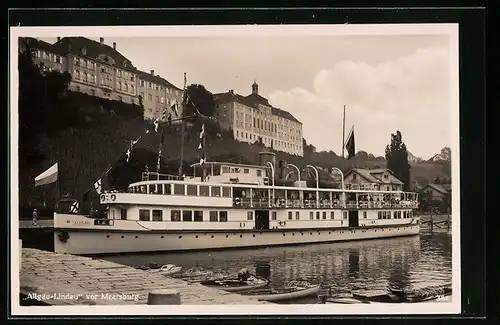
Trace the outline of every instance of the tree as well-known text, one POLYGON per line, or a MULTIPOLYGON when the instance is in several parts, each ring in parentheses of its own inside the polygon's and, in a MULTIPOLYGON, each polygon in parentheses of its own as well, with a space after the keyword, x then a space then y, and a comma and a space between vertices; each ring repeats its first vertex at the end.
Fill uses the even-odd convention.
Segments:
POLYGON ((141 95, 139 95, 138 100, 141 113, 141 116, 143 120, 144 118, 144 108, 143 99, 141 95))
POLYGON ((196 84, 192 84, 187 87, 184 100, 184 116, 189 116, 194 115, 197 111, 202 114, 208 117, 213 117, 215 112, 215 102, 212 93, 206 89, 203 85, 196 84))
POLYGON ((304 137, 303 140, 303 150, 306 152, 316 152, 316 148, 315 146, 311 144, 307 144, 307 142, 304 137))
POLYGON ((410 165, 408 162, 408 152, 406 146, 402 140, 402 135, 400 131, 397 131, 396 134, 391 134, 391 144, 386 146, 385 154, 387 162, 387 166, 394 174, 397 178, 401 180, 404 184, 403 188, 407 191, 411 190, 410 173, 410 165))

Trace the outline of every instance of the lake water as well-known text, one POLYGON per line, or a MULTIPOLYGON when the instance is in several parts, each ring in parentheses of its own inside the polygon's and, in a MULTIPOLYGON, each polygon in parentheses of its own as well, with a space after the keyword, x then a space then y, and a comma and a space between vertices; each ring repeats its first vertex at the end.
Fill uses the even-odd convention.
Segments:
MULTIPOLYGON (((184 270, 205 270, 235 274, 242 268, 248 268, 251 273, 269 279, 271 286, 278 289, 293 281, 307 281, 311 283, 323 283, 330 287, 333 293, 346 293, 355 290, 370 290, 385 289, 389 286, 400 289, 416 288, 451 283, 452 273, 452 263, 451 232, 424 232, 416 236, 360 241, 280 247, 273 247, 238 250, 144 254, 131 254, 105 257, 105 259, 122 264, 133 266, 140 266, 152 262, 163 264, 173 264, 182 266, 184 270)), ((303 301, 303 303, 311 303, 310 299, 318 299, 313 297, 303 301)))

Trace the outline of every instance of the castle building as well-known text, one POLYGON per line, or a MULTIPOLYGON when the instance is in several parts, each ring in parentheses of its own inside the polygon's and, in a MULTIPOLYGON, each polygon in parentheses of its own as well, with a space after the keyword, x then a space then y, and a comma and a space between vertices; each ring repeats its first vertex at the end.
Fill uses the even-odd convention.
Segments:
POLYGON ((216 115, 223 130, 232 130, 236 140, 249 143, 254 143, 261 138, 264 145, 273 149, 295 155, 303 156, 303 124, 287 111, 272 106, 267 99, 259 95, 259 86, 255 81, 252 85, 252 91, 250 95, 244 96, 238 94, 231 90, 225 93, 214 94, 214 99, 216 103, 216 115))
POLYGON ((35 57, 35 64, 40 65, 44 71, 70 72, 72 80, 69 86, 70 90, 112 100, 116 100, 131 104, 139 104, 139 96, 141 96, 144 107, 144 119, 154 119, 158 117, 162 118, 163 109, 167 109, 167 114, 172 113, 172 104, 181 101, 182 90, 175 86, 159 75, 155 75, 153 69, 149 73, 140 70, 128 59, 118 51, 114 41, 112 46, 104 44, 104 37, 98 42, 82 37, 58 37, 56 42, 52 44, 33 38, 19 38, 25 40, 34 51, 35 57))

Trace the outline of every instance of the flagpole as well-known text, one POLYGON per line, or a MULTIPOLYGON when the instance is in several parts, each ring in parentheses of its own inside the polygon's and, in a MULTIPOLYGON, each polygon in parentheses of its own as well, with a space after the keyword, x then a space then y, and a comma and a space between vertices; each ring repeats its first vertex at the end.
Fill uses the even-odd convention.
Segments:
POLYGON ((342 135, 342 158, 345 158, 344 154, 345 140, 345 117, 346 105, 344 105, 343 110, 343 114, 342 135))
MULTIPOLYGON (((183 118, 181 121, 181 150, 180 154, 179 173, 179 177, 183 177, 183 169, 184 149, 184 143, 185 121, 183 118)), ((181 101, 181 117, 184 118, 185 114, 184 102, 184 98, 186 90, 186 84, 187 82, 186 73, 184 73, 184 86, 181 101)))

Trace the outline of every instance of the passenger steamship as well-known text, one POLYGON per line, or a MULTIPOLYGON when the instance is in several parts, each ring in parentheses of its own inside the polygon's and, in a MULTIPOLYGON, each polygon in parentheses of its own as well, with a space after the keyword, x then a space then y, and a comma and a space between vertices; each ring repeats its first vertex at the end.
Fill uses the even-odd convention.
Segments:
POLYGON ((355 188, 346 188, 343 183, 344 177, 339 169, 333 167, 332 172, 340 173, 342 185, 338 188, 320 183, 317 170, 312 166, 307 166, 317 174, 314 184, 300 180, 300 171, 295 167, 297 174, 294 181, 286 179, 286 167, 281 162, 277 167, 274 152, 261 152, 259 165, 248 165, 220 162, 207 162, 201 167, 199 163, 192 165, 194 176, 180 177, 144 171, 141 181, 131 183, 126 192, 104 192, 99 196, 100 204, 107 207, 105 218, 98 218, 61 211, 54 214, 54 229, 55 253, 90 254, 195 250, 316 243, 415 235, 419 233, 419 217, 413 214, 418 205, 416 193, 397 191, 384 191, 374 185, 355 188))

